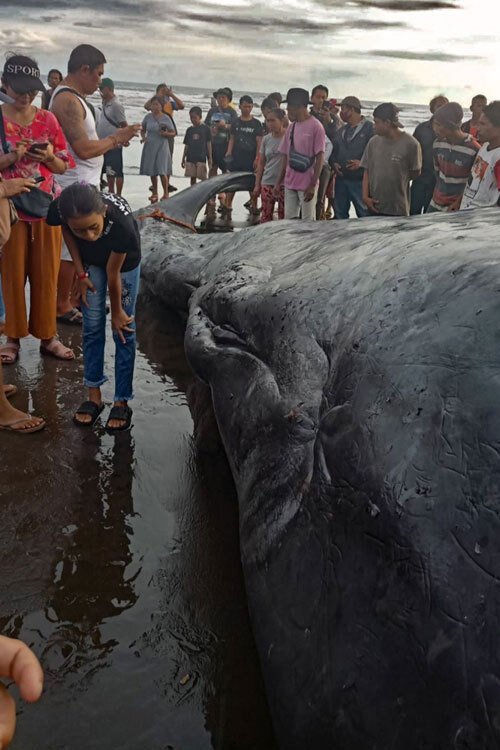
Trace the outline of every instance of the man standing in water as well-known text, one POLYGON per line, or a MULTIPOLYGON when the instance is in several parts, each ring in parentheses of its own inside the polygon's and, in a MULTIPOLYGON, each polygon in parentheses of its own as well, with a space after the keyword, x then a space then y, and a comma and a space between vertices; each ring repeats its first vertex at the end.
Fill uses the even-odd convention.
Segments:
POLYGON ((397 107, 391 103, 383 103, 373 111, 375 136, 369 141, 361 161, 361 166, 365 170, 363 178, 363 199, 371 215, 408 216, 410 208, 409 201, 409 182, 420 175, 422 164, 421 146, 416 139, 403 132, 397 107))
MULTIPOLYGON (((68 75, 54 91, 49 108, 58 119, 68 143, 69 150, 75 161, 76 167, 68 170, 58 181, 62 189, 73 183, 84 181, 99 188, 103 162, 103 155, 121 146, 127 146, 129 142, 140 130, 139 124, 119 128, 102 140, 97 136, 94 114, 86 102, 86 97, 95 92, 101 83, 106 59, 101 51, 90 45, 80 45, 71 52, 68 64, 68 75)), ((59 321, 74 325, 81 325, 82 319, 81 313, 70 303, 70 296, 74 278, 74 266, 68 249, 63 241, 63 246, 58 283, 57 315, 59 321)))
MULTIPOLYGON (((102 99, 102 112, 97 125, 97 133, 100 140, 104 139, 113 134, 118 128, 127 127, 125 112, 123 107, 116 97, 114 90, 114 82, 109 78, 103 78, 99 87, 100 92, 102 99)), ((120 146, 109 151, 104 154, 104 171, 106 175, 110 194, 115 192, 120 196, 122 195, 124 181, 123 168, 123 155, 122 147, 120 146), (115 189, 115 179, 116 181, 116 192, 115 189)))

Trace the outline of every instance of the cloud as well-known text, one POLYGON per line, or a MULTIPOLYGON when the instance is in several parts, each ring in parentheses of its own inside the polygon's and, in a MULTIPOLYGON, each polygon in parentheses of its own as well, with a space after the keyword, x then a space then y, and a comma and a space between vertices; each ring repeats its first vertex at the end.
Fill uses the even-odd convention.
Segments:
POLYGON ((420 52, 416 52, 408 50, 372 50, 359 53, 354 53, 353 56, 366 57, 375 57, 401 59, 424 61, 449 62, 459 62, 465 60, 482 60, 483 58, 479 56, 469 56, 446 53, 436 51, 420 52))
POLYGON ((445 9, 458 9, 462 6, 451 0, 418 0, 418 8, 415 0, 352 0, 352 3, 360 7, 376 8, 385 10, 413 12, 438 10, 445 9))
POLYGON ((349 29, 382 30, 388 28, 396 28, 404 25, 399 22, 388 22, 365 19, 339 22, 334 21, 330 22, 309 20, 302 17, 292 18, 285 18, 276 16, 270 17, 254 14, 250 16, 236 15, 220 15, 185 11, 181 11, 178 17, 180 24, 186 26, 186 21, 192 21, 210 25, 217 25, 219 35, 221 26, 261 28, 267 28, 270 32, 281 31, 314 32, 331 32, 349 29))

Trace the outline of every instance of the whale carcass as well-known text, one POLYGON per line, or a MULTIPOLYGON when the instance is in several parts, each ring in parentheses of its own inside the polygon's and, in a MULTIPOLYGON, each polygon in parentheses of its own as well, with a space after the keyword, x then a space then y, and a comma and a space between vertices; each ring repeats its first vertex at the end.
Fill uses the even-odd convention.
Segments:
MULTIPOLYGON (((167 304, 187 314, 185 349, 194 372, 210 386, 216 418, 238 492, 241 552, 252 622, 277 737, 283 750, 403 750, 487 749, 500 747, 500 277, 497 208, 480 211, 405 219, 377 218, 346 222, 276 222, 227 236, 202 236, 148 220, 143 221, 144 281, 167 304)), ((193 193, 177 196, 193 210, 193 193)))

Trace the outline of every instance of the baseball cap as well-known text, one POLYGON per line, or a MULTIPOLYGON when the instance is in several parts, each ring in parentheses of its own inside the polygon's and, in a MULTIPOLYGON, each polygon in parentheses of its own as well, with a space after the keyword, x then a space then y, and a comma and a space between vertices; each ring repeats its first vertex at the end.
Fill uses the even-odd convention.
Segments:
POLYGON ((2 76, 5 82, 18 94, 24 94, 34 90, 45 92, 45 87, 40 78, 40 71, 38 66, 35 61, 28 57, 20 55, 13 55, 5 63, 2 76))
POLYGON ((377 106, 373 112, 373 117, 381 120, 385 120, 389 121, 394 125, 400 128, 404 128, 403 127, 399 120, 399 111, 397 107, 392 103, 384 103, 377 106))
POLYGON ((433 120, 436 121, 445 127, 456 129, 460 129, 463 118, 463 110, 460 104, 456 102, 449 102, 436 110, 433 116, 433 120))
POLYGON ((306 89, 300 88, 293 88, 289 89, 285 98, 285 103, 297 106, 307 106, 310 102, 310 97, 309 93, 306 89))
POLYGON ((107 87, 113 90, 114 90, 114 83, 112 79, 110 78, 102 78, 99 87, 101 89, 105 87, 107 87))
POLYGON ((360 100, 355 96, 350 95, 343 98, 341 102, 341 106, 343 106, 355 109, 361 111, 362 107, 360 100))

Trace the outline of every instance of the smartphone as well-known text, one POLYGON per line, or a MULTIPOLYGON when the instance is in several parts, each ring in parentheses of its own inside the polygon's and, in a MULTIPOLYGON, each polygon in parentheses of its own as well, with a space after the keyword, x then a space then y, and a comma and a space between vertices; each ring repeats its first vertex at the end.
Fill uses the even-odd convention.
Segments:
POLYGON ((28 151, 32 153, 37 151, 40 150, 44 150, 48 147, 49 143, 47 142, 43 142, 45 143, 33 143, 28 149, 28 151))
POLYGON ((41 175, 37 175, 37 176, 33 178, 33 181, 38 184, 46 179, 45 177, 41 175))

